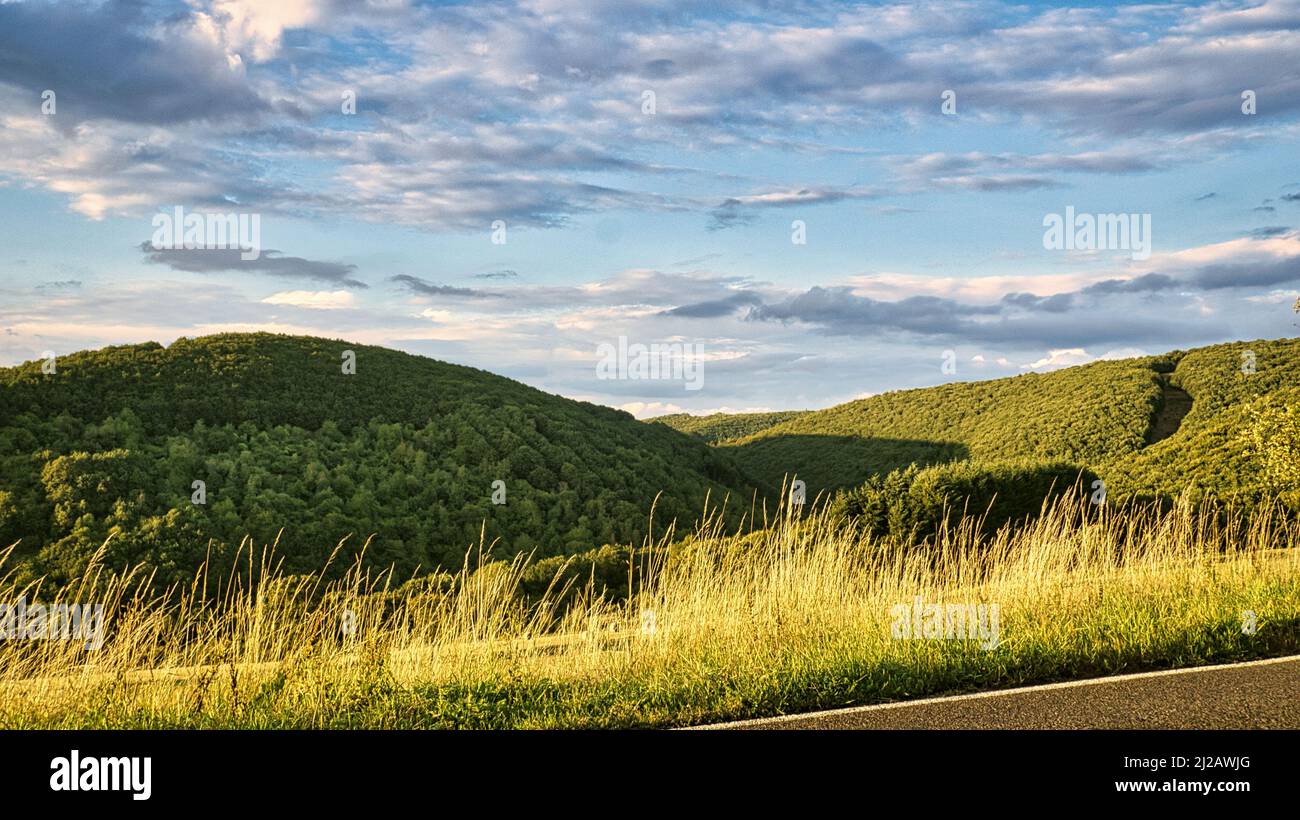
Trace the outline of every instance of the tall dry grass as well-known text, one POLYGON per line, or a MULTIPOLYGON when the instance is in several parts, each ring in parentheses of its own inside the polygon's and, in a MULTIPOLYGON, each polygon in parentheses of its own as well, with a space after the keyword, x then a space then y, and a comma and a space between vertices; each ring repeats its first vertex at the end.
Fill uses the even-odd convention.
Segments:
POLYGON ((918 696, 940 692, 1300 651, 1300 524, 1277 510, 1223 513, 1188 505, 1097 511, 1062 501, 1031 523, 984 538, 969 517, 921 547, 875 541, 831 518, 824 509, 780 510, 750 532, 725 533, 717 516, 707 517, 686 540, 664 532, 632 554, 628 599, 611 601, 592 586, 569 588, 558 579, 546 595, 531 599, 520 593, 528 558, 492 562, 488 545, 479 545, 447 584, 402 583, 354 565, 338 580, 284 575, 271 547, 244 546, 238 570, 214 579, 202 567, 189 586, 159 589, 141 569, 110 573, 96 561, 79 582, 54 594, 0 578, 0 601, 102 603, 107 624, 102 647, 91 650, 74 640, 0 640, 0 726, 425 727, 502 727, 674 725, 918 696), (998 604, 1000 641, 990 650, 971 640, 901 640, 891 636, 892 610, 917 598, 936 604, 998 604))

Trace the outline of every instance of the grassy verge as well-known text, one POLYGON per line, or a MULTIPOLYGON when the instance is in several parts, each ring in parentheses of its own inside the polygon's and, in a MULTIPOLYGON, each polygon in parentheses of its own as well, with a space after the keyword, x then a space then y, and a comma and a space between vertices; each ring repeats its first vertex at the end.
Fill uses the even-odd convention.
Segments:
MULTIPOLYGON (((648 550, 628 600, 616 602, 557 588, 532 601, 518 593, 526 562, 492 563, 441 586, 410 584, 394 590, 389 579, 353 571, 340 581, 283 576, 266 553, 237 576, 215 582, 200 573, 190 589, 155 590, 137 571, 115 575, 93 570, 63 600, 104 604, 107 626, 102 647, 87 651, 78 640, 0 641, 0 727, 165 727, 498 728, 675 726, 1139 670, 1254 658, 1300 651, 1300 534, 1296 522, 1268 512, 1214 517, 1194 508, 1112 511, 1100 516, 1061 504, 1032 524, 982 539, 973 520, 942 533, 930 549, 901 549, 837 526, 823 513, 785 514, 766 528, 739 537, 703 524, 686 549, 648 550), (956 631, 947 639, 899 638, 900 623, 925 604, 997 606, 996 643, 956 631)), ((40 591, 0 580, 0 601, 41 599, 40 591)))

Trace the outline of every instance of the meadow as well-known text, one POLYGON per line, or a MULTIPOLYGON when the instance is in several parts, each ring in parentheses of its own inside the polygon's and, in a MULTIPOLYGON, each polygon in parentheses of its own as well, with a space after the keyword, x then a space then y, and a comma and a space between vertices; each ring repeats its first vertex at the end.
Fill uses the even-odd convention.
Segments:
POLYGON ((950 519, 923 545, 904 545, 836 516, 826 504, 748 511, 739 529, 712 511, 690 533, 655 531, 626 555, 626 594, 616 594, 560 564, 544 590, 525 589, 534 556, 494 561, 486 538, 467 552, 460 572, 404 580, 354 563, 346 573, 287 574, 274 546, 242 545, 236 568, 218 578, 202 567, 188 583, 162 585, 143 568, 113 572, 94 559, 80 579, 43 595, 41 585, 0 568, 0 600, 104 604, 105 635, 100 649, 67 640, 0 640, 0 727, 411 728, 669 727, 1098 675, 1264 657, 1300 651, 1300 524, 1280 507, 1227 510, 1186 501, 1172 505, 1109 505, 1099 512, 1085 500, 1061 495, 1047 502, 1037 519, 989 533, 976 515, 950 519), (919 606, 997 606, 999 634, 995 643, 922 634, 898 638, 897 612, 919 606))

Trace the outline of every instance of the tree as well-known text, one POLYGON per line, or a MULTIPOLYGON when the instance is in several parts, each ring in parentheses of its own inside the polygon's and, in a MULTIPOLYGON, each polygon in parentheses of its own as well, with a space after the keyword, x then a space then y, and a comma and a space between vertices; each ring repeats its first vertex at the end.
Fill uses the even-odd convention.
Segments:
POLYGON ((1300 492, 1300 406, 1292 405, 1283 408, 1271 407, 1254 411, 1250 434, 1252 447, 1262 461, 1265 478, 1272 489, 1287 494, 1300 492))
POLYGON ((8 532, 12 529, 18 518, 18 509, 14 501, 12 493, 5 491, 0 491, 0 549, 9 546, 8 540, 8 532))

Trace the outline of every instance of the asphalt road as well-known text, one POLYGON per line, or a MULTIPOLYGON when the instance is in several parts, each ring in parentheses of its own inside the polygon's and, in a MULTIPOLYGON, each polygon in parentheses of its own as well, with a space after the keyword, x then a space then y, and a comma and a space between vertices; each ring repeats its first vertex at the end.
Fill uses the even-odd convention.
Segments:
POLYGON ((1263 661, 1110 677, 997 691, 713 725, 701 729, 1255 729, 1300 729, 1300 655, 1263 661))

